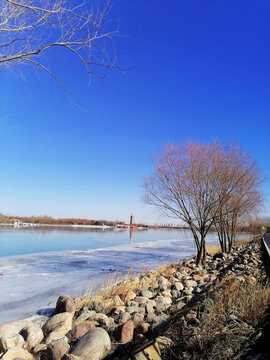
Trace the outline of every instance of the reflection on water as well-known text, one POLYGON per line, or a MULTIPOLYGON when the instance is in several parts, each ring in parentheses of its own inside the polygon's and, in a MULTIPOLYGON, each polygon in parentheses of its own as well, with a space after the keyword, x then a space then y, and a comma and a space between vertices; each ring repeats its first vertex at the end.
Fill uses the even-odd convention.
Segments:
POLYGON ((133 228, 130 228, 130 245, 134 244, 133 243, 133 232, 134 232, 133 228))
POLYGON ((57 251, 82 250, 90 249, 105 248, 114 246, 133 245, 137 243, 162 240, 184 239, 191 234, 189 231, 178 230, 174 229, 151 229, 147 230, 139 229, 90 228, 70 227, 52 227, 24 228, 0 227, 0 257, 57 251))

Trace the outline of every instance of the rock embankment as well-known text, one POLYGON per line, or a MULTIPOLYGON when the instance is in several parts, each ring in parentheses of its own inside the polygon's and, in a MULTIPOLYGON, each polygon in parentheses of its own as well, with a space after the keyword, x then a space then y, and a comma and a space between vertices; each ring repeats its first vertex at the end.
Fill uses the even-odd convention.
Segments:
MULTIPOLYGON (((143 343, 162 333, 162 329, 175 314, 180 312, 184 314, 184 328, 186 332, 192 334, 211 310, 211 300, 206 296, 221 279, 228 276, 234 276, 241 282, 248 276, 251 282, 256 280, 261 262, 258 252, 258 242, 253 241, 240 247, 236 247, 231 254, 218 253, 213 256, 209 255, 204 266, 196 265, 194 258, 188 259, 182 262, 164 267, 156 271, 152 270, 142 275, 121 282, 109 292, 100 294, 93 299, 82 299, 78 297, 62 296, 57 301, 55 315, 46 321, 41 328, 29 321, 19 321, 0 325, 0 359, 7 360, 17 358, 29 360, 35 359, 58 360, 98 360, 106 357, 115 359, 131 349, 134 345, 143 343), (196 299, 200 299, 200 307, 196 308, 196 299)), ((168 345, 170 340, 163 338, 160 342, 160 347, 162 342, 168 345)))

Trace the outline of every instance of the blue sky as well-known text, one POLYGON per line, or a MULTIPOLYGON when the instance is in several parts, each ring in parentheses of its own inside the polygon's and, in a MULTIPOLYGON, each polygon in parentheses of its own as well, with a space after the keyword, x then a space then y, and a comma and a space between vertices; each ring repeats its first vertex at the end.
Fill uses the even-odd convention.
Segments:
POLYGON ((270 215, 270 145, 269 141, 270 127, 270 42, 270 4, 268 0, 244 1, 136 0, 113 0, 108 27, 120 29, 114 40, 115 47, 120 50, 117 66, 134 69, 126 72, 110 71, 104 80, 93 79, 89 87, 87 75, 79 62, 71 55, 61 52, 48 56, 48 62, 64 83, 73 101, 80 106, 71 107, 63 91, 48 75, 29 66, 20 69, 0 70, 0 149, 1 153, 0 200, 0 211, 7 214, 28 215, 38 215, 42 213, 56 217, 78 217, 128 220, 131 210, 134 210, 135 220, 153 223, 167 222, 142 201, 142 185, 144 177, 152 171, 152 154, 161 150, 167 141, 180 143, 190 140, 205 142, 216 140, 222 142, 235 141, 246 151, 252 154, 259 165, 266 179, 263 190, 266 198, 264 213, 270 215))

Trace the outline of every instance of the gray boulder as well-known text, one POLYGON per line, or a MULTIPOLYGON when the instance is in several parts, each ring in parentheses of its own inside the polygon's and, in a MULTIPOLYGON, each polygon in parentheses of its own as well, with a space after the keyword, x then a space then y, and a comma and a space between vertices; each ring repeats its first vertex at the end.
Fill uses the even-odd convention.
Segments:
POLYGON ((41 360, 61 360, 61 359, 65 353, 66 354, 69 351, 70 347, 68 343, 64 340, 56 340, 49 344, 47 348, 43 351, 42 352, 41 356, 41 360))
POLYGON ((79 309, 81 305, 81 298, 77 297, 67 296, 69 295, 63 295, 58 298, 55 311, 56 314, 66 312, 73 312, 79 310, 79 309))
POLYGON ((63 313, 62 313, 55 315, 51 318, 44 324, 42 328, 45 337, 46 336, 51 332, 54 331, 64 334, 64 335, 70 331, 72 327, 72 314, 67 312, 63 313))
POLYGON ((77 356, 82 357, 86 360, 98 360, 102 359, 107 355, 111 348, 111 341, 109 336, 107 332, 102 328, 94 328, 87 332, 78 342, 75 346, 71 354, 77 356))

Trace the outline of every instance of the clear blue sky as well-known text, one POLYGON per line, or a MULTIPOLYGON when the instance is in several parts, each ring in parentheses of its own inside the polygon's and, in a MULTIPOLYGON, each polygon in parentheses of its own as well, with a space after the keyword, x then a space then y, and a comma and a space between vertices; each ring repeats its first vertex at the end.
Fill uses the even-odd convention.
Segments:
POLYGON ((121 50, 117 65, 127 68, 138 65, 135 69, 124 73, 111 71, 104 80, 93 79, 89 88, 87 75, 79 62, 72 56, 63 57, 64 53, 57 53, 51 62, 52 68, 64 82, 73 100, 82 107, 71 107, 59 86, 46 74, 28 66, 22 69, 24 78, 20 78, 18 70, 6 71, 0 69, 0 162, 1 166, 0 187, 0 211, 6 214, 29 215, 39 215, 43 212, 54 217, 78 217, 128 220, 131 210, 135 212, 135 220, 154 223, 162 220, 151 208, 141 201, 143 178, 152 171, 152 154, 160 150, 167 141, 182 143, 188 140, 207 142, 217 140, 223 142, 236 141, 246 151, 253 155, 267 179, 264 186, 266 201, 265 213, 270 215, 270 67, 270 2, 266 0, 203 0, 192 1, 172 0, 112 0, 113 8, 110 15, 111 28, 119 27, 119 33, 115 39, 115 47, 121 50))

